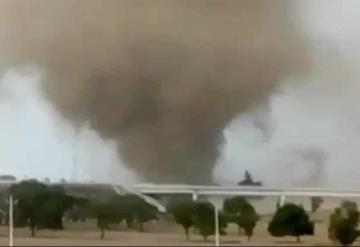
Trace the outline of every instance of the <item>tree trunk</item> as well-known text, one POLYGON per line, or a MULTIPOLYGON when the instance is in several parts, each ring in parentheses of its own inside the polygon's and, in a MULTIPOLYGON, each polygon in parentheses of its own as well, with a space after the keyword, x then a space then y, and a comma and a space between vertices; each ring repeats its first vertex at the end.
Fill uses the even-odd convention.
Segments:
POLYGON ((132 229, 133 227, 133 220, 129 218, 126 218, 126 222, 127 226, 128 229, 132 229))
POLYGON ((297 242, 300 243, 301 241, 300 236, 297 236, 297 242))
POLYGON ((208 238, 207 240, 207 236, 203 236, 204 243, 205 242, 207 242, 208 238))
POLYGON ((248 237, 248 242, 250 242, 252 237, 251 235, 246 236, 248 237))
POLYGON ((144 232, 144 223, 142 222, 140 222, 139 225, 140 232, 144 232))
POLYGON ((31 236, 34 237, 36 237, 36 234, 35 227, 36 226, 32 225, 30 227, 31 232, 31 236))
POLYGON ((187 228, 185 228, 186 240, 187 241, 189 241, 189 229, 187 228))
POLYGON ((103 227, 100 228, 101 233, 100 238, 103 240, 105 237, 105 228, 103 227))

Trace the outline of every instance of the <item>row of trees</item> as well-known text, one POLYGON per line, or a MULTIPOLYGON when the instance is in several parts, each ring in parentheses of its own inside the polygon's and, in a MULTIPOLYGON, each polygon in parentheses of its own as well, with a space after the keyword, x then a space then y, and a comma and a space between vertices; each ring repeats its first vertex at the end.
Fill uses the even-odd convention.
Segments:
MULTIPOLYGON (((294 236, 300 242, 300 237, 306 235, 314 235, 314 224, 305 210, 302 206, 289 203, 282 206, 278 206, 277 210, 268 226, 268 232, 273 236, 277 237, 294 236)), ((189 229, 193 227, 199 230, 205 241, 208 236, 214 234, 214 208, 210 203, 198 202, 188 201, 173 202, 169 208, 169 212, 174 216, 175 221, 183 227, 185 231, 187 240, 189 237, 189 229)), ((356 203, 352 202, 343 202, 341 206, 335 209, 334 213, 330 216, 329 238, 333 241, 341 244, 345 246, 353 244, 360 235, 360 231, 357 229, 359 222, 360 215, 356 203)), ((255 209, 244 197, 235 197, 224 201, 224 211, 219 213, 220 219, 220 234, 226 234, 225 230, 228 223, 233 223, 237 224, 238 228, 243 231, 250 241, 255 227, 260 218, 255 209)), ((317 198, 313 201, 312 208, 313 212, 317 210, 322 202, 322 198, 317 198)))
POLYGON ((63 229, 63 223, 62 219, 65 211, 71 208, 76 201, 76 199, 67 195, 61 186, 50 186, 34 181, 25 181, 11 186, 11 191, 13 195, 15 203, 14 210, 14 223, 15 227, 23 227, 27 226, 30 228, 32 236, 36 236, 36 229, 50 229, 59 230, 63 229))
MULTIPOLYGON (((156 208, 135 195, 116 196, 104 202, 91 201, 78 198, 67 195, 63 187, 47 185, 34 180, 24 181, 11 187, 11 191, 16 202, 14 208, 14 221, 15 227, 30 227, 31 235, 35 237, 37 230, 46 229, 61 230, 64 228, 63 223, 63 219, 65 215, 75 221, 82 219, 96 219, 99 228, 101 232, 100 237, 105 238, 105 231, 115 224, 125 222, 129 228, 136 228, 143 232, 145 222, 158 219, 158 212, 156 208)), ((215 230, 214 207, 211 203, 207 202, 179 201, 173 201, 169 206, 169 211, 175 218, 175 220, 185 228, 188 238, 188 229, 192 226, 197 229, 204 239, 213 234, 215 230)), ((259 218, 255 210, 245 199, 239 197, 226 201, 224 212, 220 212, 220 219, 221 233, 225 235, 225 229, 228 223, 236 223, 240 228, 244 229, 249 238, 252 236, 253 230, 259 218)))
MULTIPOLYGON (((208 236, 215 234, 215 222, 214 213, 215 207, 211 203, 207 202, 196 202, 189 200, 183 200, 181 201, 175 201, 171 202, 168 208, 169 213, 173 215, 175 222, 179 224, 184 228, 187 240, 189 240, 189 228, 193 227, 198 230, 203 237, 206 242, 208 236)), ((227 222, 223 213, 219 212, 219 218, 220 234, 226 234, 224 230, 227 226, 227 222)))
MULTIPOLYGON (((168 211, 173 215, 176 222, 184 228, 187 240, 189 237, 189 229, 193 227, 199 230, 199 232, 204 238, 205 241, 208 236, 214 234, 214 208, 211 203, 201 202, 195 202, 188 200, 190 201, 173 202, 168 211)), ((285 206, 279 207, 272 220, 269 225, 268 230, 270 234, 277 237, 290 236, 295 236, 300 242, 300 236, 312 234, 314 233, 314 225, 310 221, 308 216, 302 207, 292 204, 286 204, 285 206)), ((243 231, 250 241, 257 223, 260 219, 260 217, 253 206, 243 197, 235 197, 225 201, 224 203, 223 212, 219 212, 220 224, 220 234, 226 234, 225 229, 229 223, 233 223, 237 225, 239 229, 239 232, 243 231)))
POLYGON ((153 206, 148 204, 142 199, 134 195, 116 196, 104 202, 88 200, 74 197, 67 195, 62 186, 53 186, 40 183, 34 180, 24 181, 11 187, 11 192, 13 195, 15 203, 14 208, 14 223, 15 227, 29 227, 33 237, 36 237, 36 230, 46 229, 59 230, 63 230, 63 219, 65 215, 75 221, 79 219, 96 219, 98 227, 101 231, 101 238, 105 238, 105 230, 110 228, 111 225, 120 223, 126 221, 128 228, 136 227, 143 232, 143 226, 145 222, 152 220, 157 220, 158 210, 153 206))
MULTIPOLYGON (((15 227, 30 227, 32 236, 36 236, 36 230, 45 229, 63 230, 63 219, 66 214, 75 221, 80 218, 88 219, 92 218, 97 220, 101 238, 105 238, 105 233, 112 225, 125 222, 129 228, 136 228, 140 231, 144 231, 144 223, 158 219, 159 213, 156 208, 135 195, 115 196, 104 202, 91 201, 74 197, 67 195, 63 187, 46 185, 35 181, 24 181, 11 187, 15 201, 14 216, 15 227)), ((194 228, 205 240, 215 233, 215 222, 214 213, 215 207, 209 202, 186 200, 172 200, 168 206, 168 212, 173 216, 174 220, 184 228, 187 240, 189 238, 190 228, 194 228)), ((299 242, 302 235, 314 235, 314 224, 302 206, 289 203, 278 208, 268 226, 268 232, 275 237, 294 236, 299 242)), ((220 234, 225 235, 228 224, 233 223, 238 226, 240 232, 244 232, 250 241, 260 217, 253 206, 244 197, 236 197, 225 200, 223 210, 219 212, 220 234)), ((360 216, 356 203, 350 202, 344 202, 340 207, 336 208, 330 219, 329 238, 344 245, 352 244, 360 234, 357 229, 360 216)), ((312 204, 312 210, 316 211, 322 203, 322 198, 316 198, 312 204)))

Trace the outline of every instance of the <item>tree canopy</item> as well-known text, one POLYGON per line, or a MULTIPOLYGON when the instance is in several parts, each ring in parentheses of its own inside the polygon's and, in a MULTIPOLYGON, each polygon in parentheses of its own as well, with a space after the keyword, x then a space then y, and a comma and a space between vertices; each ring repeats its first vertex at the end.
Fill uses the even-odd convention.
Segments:
POLYGON ((344 201, 341 206, 335 209, 333 214, 330 216, 329 237, 330 239, 339 243, 345 246, 353 244, 360 234, 360 232, 357 228, 359 221, 359 213, 358 208, 356 203, 348 201, 344 201))
POLYGON ((269 233, 273 236, 280 237, 289 236, 293 236, 297 237, 297 240, 300 241, 300 236, 305 235, 314 235, 314 223, 310 222, 309 217, 303 207, 290 203, 278 208, 268 227, 269 233))
POLYGON ((184 229, 186 235, 186 239, 189 240, 189 230, 193 225, 194 224, 193 219, 195 212, 196 203, 194 201, 190 200, 185 200, 181 201, 173 201, 169 203, 168 209, 169 213, 173 215, 175 222, 182 226, 184 229))
MULTIPOLYGON (((209 202, 197 202, 195 206, 195 208, 193 218, 193 222, 194 226, 198 229, 201 236, 203 236, 204 240, 206 241, 208 237, 209 236, 214 235, 215 231, 215 216, 214 218, 215 207, 209 202)), ((219 231, 221 235, 226 235, 225 228, 227 227, 227 223, 225 218, 223 214, 219 211, 219 231)))
POLYGON ((55 230, 63 229, 63 224, 62 219, 65 211, 71 207, 73 202, 73 198, 67 195, 62 186, 48 186, 34 180, 26 181, 14 185, 10 188, 17 203, 14 207, 14 222, 16 227, 30 226, 32 236, 35 236, 35 229, 57 229, 55 230))
POLYGON ((99 227, 101 231, 101 238, 105 238, 105 231, 109 226, 113 224, 117 224, 125 220, 129 223, 135 222, 138 226, 140 231, 144 231, 143 227, 144 223, 149 221, 158 219, 158 212, 157 208, 147 203, 142 199, 135 195, 125 195, 123 196, 116 196, 107 202, 101 203, 95 206, 95 212, 99 227))
POLYGON ((96 215, 97 221, 97 225, 101 232, 101 234, 100 238, 103 239, 105 238, 105 230, 108 229, 111 224, 115 224, 121 222, 122 218, 117 207, 116 209, 116 205, 110 202, 105 202, 107 203, 102 203, 95 206, 96 215))
POLYGON ((239 229, 244 229, 245 233, 249 240, 250 240, 253 234, 253 231, 260 217, 257 213, 255 209, 245 198, 241 197, 236 197, 225 200, 224 205, 224 213, 226 214, 228 221, 237 224, 239 229))
MULTIPOLYGON (((209 202, 196 201, 186 200, 174 200, 169 203, 168 208, 169 213, 173 215, 175 222, 182 226, 184 228, 187 239, 189 238, 189 228, 193 227, 198 230, 200 234, 206 242, 208 236, 214 235, 215 231, 215 207, 209 202)), ((222 212, 219 212, 219 230, 220 234, 224 235, 226 234, 225 229, 227 226, 227 220, 225 216, 222 212)))

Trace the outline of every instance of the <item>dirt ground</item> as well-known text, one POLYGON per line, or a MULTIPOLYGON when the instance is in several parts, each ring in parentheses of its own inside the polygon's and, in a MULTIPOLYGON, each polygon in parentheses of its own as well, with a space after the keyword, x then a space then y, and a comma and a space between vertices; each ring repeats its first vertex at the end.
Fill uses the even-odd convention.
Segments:
MULTIPOLYGON (((192 233, 190 241, 186 241, 182 229, 175 226, 169 227, 165 230, 155 224, 147 225, 145 234, 134 231, 107 231, 105 240, 100 240, 98 230, 89 225, 66 225, 64 231, 39 231, 36 238, 30 238, 28 229, 16 229, 14 244, 24 246, 113 246, 130 245, 134 246, 138 245, 157 246, 165 245, 190 246, 205 246, 214 245, 214 241, 212 237, 205 243, 200 236, 192 233)), ((326 224, 317 224, 315 236, 302 237, 302 243, 297 243, 295 239, 291 237, 281 238, 274 238, 268 235, 267 230, 267 222, 260 222, 257 227, 252 241, 248 242, 245 236, 239 236, 235 226, 230 226, 228 230, 228 236, 221 236, 221 245, 228 245, 251 246, 262 245, 275 246, 273 245, 284 246, 294 245, 301 246, 325 246, 334 245, 327 239, 327 228, 326 224)), ((8 229, 4 227, 0 227, 0 245, 4 246, 8 244, 8 229)))
MULTIPOLYGON (((15 229, 15 234, 14 244, 24 246, 119 246, 123 245, 128 246, 137 246, 141 245, 154 246, 205 246, 214 245, 214 240, 212 236, 205 244, 199 235, 192 233, 190 241, 186 241, 183 229, 165 217, 159 223, 153 222, 145 225, 145 232, 141 233, 135 230, 127 230, 125 226, 119 226, 114 230, 106 232, 106 238, 100 241, 100 234, 96 226, 96 222, 76 223, 65 222, 65 231, 54 231, 46 230, 38 231, 36 238, 32 238, 28 229, 15 229)), ((328 238, 327 230, 329 216, 333 210, 341 202, 338 200, 327 200, 320 211, 313 215, 311 215, 311 219, 318 222, 315 227, 315 235, 303 237, 301 243, 297 243, 293 237, 277 238, 271 237, 267 231, 268 222, 271 218, 274 211, 277 198, 265 198, 262 200, 257 200, 253 202, 262 215, 262 219, 256 227, 252 241, 248 242, 246 237, 238 235, 237 227, 233 225, 227 229, 228 236, 221 236, 221 245, 256 246, 260 245, 263 246, 290 246, 329 246, 334 245, 328 238)), ((5 227, 0 227, 0 246, 8 245, 8 229, 5 227)), ((309 199, 294 202, 303 204, 308 211, 310 208, 309 199)), ((360 241, 355 244, 360 245, 360 241)))

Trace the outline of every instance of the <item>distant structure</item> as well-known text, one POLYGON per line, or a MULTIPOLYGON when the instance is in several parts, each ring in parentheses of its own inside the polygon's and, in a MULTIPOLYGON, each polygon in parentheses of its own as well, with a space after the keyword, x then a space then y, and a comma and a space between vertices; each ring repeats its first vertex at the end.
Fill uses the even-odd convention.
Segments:
POLYGON ((65 178, 63 178, 59 180, 59 183, 62 184, 66 184, 67 182, 65 178))
POLYGON ((43 182, 46 184, 50 184, 51 182, 51 180, 47 177, 43 179, 43 182))
POLYGON ((11 175, 0 175, 0 182, 16 182, 17 180, 17 178, 15 176, 11 175))
POLYGON ((250 173, 246 170, 245 173, 244 180, 241 181, 237 184, 240 186, 262 186, 262 182, 258 181, 255 182, 252 177, 250 173))

